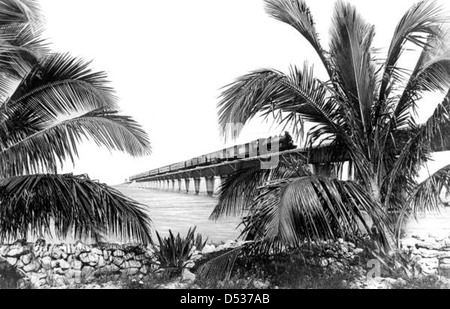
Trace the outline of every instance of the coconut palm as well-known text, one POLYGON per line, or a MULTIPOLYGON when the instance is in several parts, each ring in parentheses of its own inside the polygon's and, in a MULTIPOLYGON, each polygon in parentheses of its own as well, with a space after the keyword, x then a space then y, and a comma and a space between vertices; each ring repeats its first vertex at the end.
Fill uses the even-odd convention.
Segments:
POLYGON ((365 214, 372 218, 377 229, 367 230, 374 237, 375 230, 384 240, 386 235, 380 235, 394 228, 399 232, 404 218, 421 210, 437 209, 440 204, 440 192, 450 186, 450 165, 441 169, 422 182, 418 183, 419 172, 431 158, 433 151, 449 150, 450 114, 450 44, 450 33, 443 24, 447 19, 441 7, 434 1, 422 1, 412 6, 399 21, 385 57, 372 45, 376 29, 364 20, 352 5, 339 1, 335 4, 331 25, 329 49, 324 48, 319 39, 310 9, 303 0, 265 0, 266 10, 270 16, 295 28, 315 50, 328 75, 327 79, 321 80, 314 75, 313 67, 306 62, 302 67, 292 66, 288 74, 272 69, 261 69, 240 77, 223 91, 219 107, 219 122, 225 136, 230 123, 244 124, 256 117, 273 117, 275 122, 293 128, 299 138, 305 134, 305 145, 310 148, 322 146, 325 151, 313 151, 305 158, 295 158, 296 165, 284 163, 292 159, 281 159, 282 164, 275 170, 262 171, 258 169, 241 171, 230 177, 222 186, 220 201, 213 214, 214 218, 229 214, 246 213, 244 235, 247 239, 266 240, 270 243, 278 242, 285 246, 306 240, 361 236, 361 222, 368 222, 365 214), (352 180, 344 181, 310 173, 307 164, 313 162, 333 162, 341 169, 347 160, 352 180), (421 105, 433 103, 421 100, 425 93, 442 92, 444 99, 425 123, 417 123, 416 112, 421 105), (414 47, 420 56, 411 71, 401 67, 400 59, 414 47), (311 130, 304 132, 305 122, 311 123, 311 130))
POLYGON ((6 0, 0 2, 0 238, 5 239, 24 237, 29 233, 40 236, 54 232, 58 236, 92 237, 98 239, 106 233, 127 239, 134 239, 147 243, 151 241, 149 226, 150 220, 138 203, 124 196, 116 190, 105 185, 91 180, 87 176, 59 175, 58 170, 67 162, 73 162, 78 155, 79 144, 86 140, 92 140, 108 149, 126 152, 135 157, 150 154, 150 144, 147 135, 135 121, 129 117, 117 114, 118 102, 104 72, 94 72, 86 62, 66 54, 50 53, 46 41, 41 38, 43 29, 39 7, 34 0, 6 0))

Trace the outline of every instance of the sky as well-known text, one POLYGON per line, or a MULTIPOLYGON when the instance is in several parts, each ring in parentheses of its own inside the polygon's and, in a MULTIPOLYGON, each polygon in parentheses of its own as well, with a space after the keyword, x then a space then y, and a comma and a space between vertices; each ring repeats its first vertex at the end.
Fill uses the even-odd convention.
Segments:
MULTIPOLYGON (((119 99, 122 113, 131 116, 138 121, 149 135, 153 151, 149 157, 136 158, 117 152, 112 153, 91 143, 83 144, 74 166, 69 162, 61 172, 72 172, 76 174, 87 174, 92 178, 111 185, 122 183, 126 178, 144 171, 185 160, 232 145, 221 138, 217 122, 217 105, 222 88, 241 75, 260 68, 272 68, 287 72, 290 64, 301 66, 306 59, 315 66, 317 77, 326 77, 318 58, 305 40, 291 27, 269 17, 265 12, 263 0, 127 0, 39 0, 46 20, 46 36, 52 44, 52 49, 59 52, 66 52, 92 62, 92 69, 106 71, 119 99)), ((407 0, 352 0, 358 10, 377 29, 374 45, 386 52, 396 25, 404 13, 415 1, 407 0)), ((330 22, 334 1, 328 0, 306 1, 311 9, 323 45, 327 46, 330 22)), ((242 143, 280 133, 282 128, 257 119, 247 125, 236 143, 242 143)), ((437 155, 431 170, 450 162, 448 152, 437 155)), ((427 103, 420 113, 424 117, 432 113, 434 102, 427 103)), ((449 13, 450 5, 444 1, 439 1, 449 13)))

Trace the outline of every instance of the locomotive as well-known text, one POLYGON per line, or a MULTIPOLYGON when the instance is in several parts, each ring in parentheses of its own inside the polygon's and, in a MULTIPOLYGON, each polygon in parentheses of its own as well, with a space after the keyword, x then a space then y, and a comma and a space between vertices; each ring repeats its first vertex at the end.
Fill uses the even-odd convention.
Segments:
POLYGON ((191 159, 186 161, 176 163, 163 167, 149 171, 130 177, 130 181, 134 181, 139 179, 187 169, 191 169, 202 166, 218 164, 223 162, 261 156, 266 154, 294 149, 298 146, 294 145, 291 135, 286 131, 282 135, 273 137, 257 139, 248 143, 233 146, 217 151, 197 157, 191 159))

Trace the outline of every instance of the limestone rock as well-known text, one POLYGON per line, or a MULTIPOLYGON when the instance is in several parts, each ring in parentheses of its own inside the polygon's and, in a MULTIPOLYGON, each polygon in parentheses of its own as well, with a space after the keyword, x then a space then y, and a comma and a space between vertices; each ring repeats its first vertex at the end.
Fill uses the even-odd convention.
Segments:
POLYGON ((11 266, 15 266, 17 262, 18 259, 14 257, 8 257, 6 258, 7 264, 8 262, 11 266))
POLYGON ((67 279, 68 279, 70 284, 77 283, 79 283, 78 284, 82 282, 82 278, 81 274, 82 274, 81 270, 76 270, 70 269, 66 271, 65 275, 67 279))
POLYGON ((68 280, 65 276, 61 275, 55 275, 47 277, 47 283, 52 287, 63 287, 69 285, 69 281, 68 280))
POLYGON ((48 255, 47 257, 43 257, 41 260, 42 266, 45 270, 47 270, 51 269, 51 264, 52 260, 48 255))
POLYGON ((140 268, 140 272, 145 275, 148 273, 148 269, 145 265, 140 268))
POLYGON ((47 274, 45 273, 40 272, 36 272, 34 273, 30 273, 26 276, 29 278, 31 284, 36 287, 41 287, 46 282, 47 274))
POLYGON ((81 270, 83 266, 83 263, 82 262, 78 260, 74 260, 73 262, 72 260, 72 265, 71 265, 72 267, 71 268, 75 270, 81 270))
POLYGON ((184 265, 185 268, 190 269, 194 267, 195 266, 195 262, 191 260, 189 260, 185 262, 184 265))
POLYGON ((7 245, 0 245, 0 256, 5 256, 9 249, 9 246, 7 245))
POLYGON ((120 250, 117 250, 113 252, 113 256, 116 257, 124 257, 125 255, 124 251, 120 250))
POLYGON ((127 253, 124 257, 125 260, 127 261, 133 259, 135 257, 135 253, 133 252, 129 252, 131 253, 127 253))
POLYGON ((187 269, 183 269, 182 273, 182 277, 181 280, 185 282, 194 282, 196 278, 196 275, 191 272, 187 269))
POLYGON ((29 264, 24 266, 23 269, 26 272, 37 272, 41 267, 41 263, 39 261, 35 260, 34 260, 29 263, 29 264))
POLYGON ((450 251, 440 251, 438 255, 438 258, 441 259, 446 259, 450 258, 450 251))
POLYGON ((113 264, 117 266, 121 266, 124 262, 124 259, 119 257, 114 257, 112 261, 113 264))
POLYGON ((132 260, 131 260, 124 262, 121 267, 121 268, 125 269, 132 268, 139 268, 143 265, 140 262, 132 260))
POLYGON ((214 245, 210 245, 209 244, 205 245, 205 246, 202 251, 203 254, 206 254, 214 252, 216 249, 214 245))
POLYGON ((419 253, 422 257, 427 258, 434 258, 438 257, 440 252, 436 250, 429 250, 424 248, 420 248, 419 251, 419 253))
POLYGON ((121 270, 120 269, 118 266, 114 265, 108 265, 96 271, 102 274, 110 274, 117 273, 121 270))
POLYGON ((89 253, 91 250, 91 248, 87 245, 81 242, 77 242, 74 247, 74 251, 76 255, 80 255, 84 253, 89 253))
POLYGON ((434 242, 424 242, 420 243, 417 243, 416 246, 419 249, 424 248, 422 249, 435 250, 440 250, 445 247, 445 244, 442 244, 434 242))
POLYGON ((99 256, 95 254, 91 253, 84 253, 80 254, 79 258, 83 263, 88 264, 91 266, 93 266, 97 265, 99 258, 99 256))
POLYGON ((70 263, 64 260, 60 260, 59 263, 60 268, 64 270, 66 270, 70 268, 70 263))
POLYGON ((5 256, 8 257, 16 258, 21 256, 30 252, 30 250, 23 246, 13 245, 9 248, 9 249, 5 256))
POLYGON ((92 276, 95 271, 95 268, 90 266, 85 266, 81 271, 81 276, 87 280, 88 279, 92 276))
POLYGON ((137 255, 133 258, 137 261, 143 261, 147 259, 146 255, 144 254, 139 254, 141 255, 137 255))
POLYGON ((100 268, 106 266, 107 263, 106 262, 102 255, 100 255, 98 259, 97 267, 100 268))
POLYGON ((135 275, 139 273, 139 268, 126 268, 128 269, 123 269, 121 272, 126 275, 131 276, 135 275))
POLYGON ((33 258, 33 254, 31 253, 29 253, 24 255, 20 258, 21 260, 24 265, 28 265, 32 260, 33 258))
POLYGON ((104 260, 108 260, 110 256, 110 252, 107 250, 103 250, 103 256, 104 260))
POLYGON ((98 255, 102 255, 101 256, 103 255, 103 251, 101 249, 97 248, 92 248, 91 251, 91 253, 98 255))

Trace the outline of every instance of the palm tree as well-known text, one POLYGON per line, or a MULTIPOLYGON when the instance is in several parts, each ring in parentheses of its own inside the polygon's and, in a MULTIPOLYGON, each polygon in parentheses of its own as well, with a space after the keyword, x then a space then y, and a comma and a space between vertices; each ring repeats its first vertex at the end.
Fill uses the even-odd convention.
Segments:
POLYGON ((220 201, 213 213, 213 219, 228 214, 246 214, 243 234, 245 238, 283 246, 295 245, 302 240, 361 237, 361 222, 371 235, 385 241, 394 228, 398 236, 405 217, 423 210, 439 209, 441 190, 450 186, 450 165, 441 169, 422 182, 418 183, 419 172, 431 158, 432 152, 450 149, 447 135, 450 131, 450 44, 450 32, 445 28, 446 16, 435 1, 422 1, 412 6, 399 21, 385 58, 372 44, 375 33, 374 27, 365 21, 352 5, 339 1, 335 5, 330 34, 330 42, 328 51, 320 42, 310 10, 303 0, 265 0, 266 10, 270 16, 295 28, 309 43, 317 53, 328 75, 327 80, 321 80, 314 75, 313 67, 306 62, 302 68, 292 66, 288 74, 272 69, 261 69, 240 77, 223 91, 219 107, 219 122, 225 136, 230 123, 246 124, 251 119, 260 116, 274 116, 275 122, 292 127, 298 138, 302 136, 305 122, 311 123, 311 128, 306 134, 306 147, 326 146, 329 161, 341 168, 346 160, 353 176, 350 182, 312 174, 306 165, 311 162, 320 162, 322 153, 312 151, 310 156, 302 158, 282 158, 280 166, 274 170, 242 170, 227 179, 221 189, 220 201), (421 124, 416 122, 417 108, 424 103, 421 97, 430 92, 442 92, 445 97, 428 120, 421 124), (414 47, 421 54, 412 70, 399 67, 401 56, 414 47), (364 213, 371 217, 377 229, 369 229, 364 213))
POLYGON ((150 231, 150 220, 140 204, 124 196, 116 190, 105 185, 91 180, 87 176, 61 175, 57 174, 58 169, 67 161, 74 163, 80 142, 89 139, 112 150, 124 151, 136 157, 150 154, 150 144, 147 135, 134 120, 117 112, 118 103, 113 90, 109 85, 105 73, 92 71, 88 63, 67 54, 56 54, 49 51, 46 41, 42 39, 43 24, 37 2, 33 0, 6 0, 0 2, 0 239, 24 237, 30 232, 37 236, 55 233, 59 237, 70 235, 77 237, 91 237, 98 240, 106 233, 127 239, 133 239, 146 243, 151 242, 150 231))

